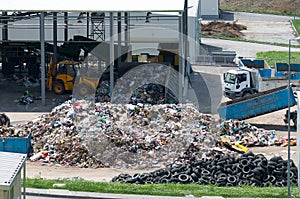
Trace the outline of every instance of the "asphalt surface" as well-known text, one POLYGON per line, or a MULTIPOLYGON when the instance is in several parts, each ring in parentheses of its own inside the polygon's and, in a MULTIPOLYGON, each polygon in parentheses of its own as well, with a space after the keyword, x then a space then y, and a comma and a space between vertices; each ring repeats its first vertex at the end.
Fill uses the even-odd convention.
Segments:
MULTIPOLYGON (((241 31, 245 34, 244 38, 248 40, 252 40, 264 42, 273 42, 277 43, 288 44, 289 39, 294 38, 297 36, 295 33, 294 29, 291 25, 290 20, 294 18, 291 16, 287 16, 273 15, 252 13, 236 12, 227 12, 221 15, 224 21, 234 21, 239 24, 247 26, 247 30, 241 31)), ((241 42, 225 40, 218 39, 202 38, 200 43, 222 48, 222 50, 227 51, 236 51, 238 56, 249 58, 255 58, 257 52, 274 51, 288 51, 288 47, 283 47, 271 45, 260 44, 248 42, 241 42)), ((300 52, 300 49, 296 49, 292 48, 291 50, 296 52, 300 52)))

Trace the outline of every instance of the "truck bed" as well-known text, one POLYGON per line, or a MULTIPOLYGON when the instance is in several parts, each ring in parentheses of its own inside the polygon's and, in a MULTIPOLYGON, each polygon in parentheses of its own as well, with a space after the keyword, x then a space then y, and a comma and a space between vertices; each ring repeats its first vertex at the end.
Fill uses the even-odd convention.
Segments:
MULTIPOLYGON (((218 109, 218 112, 221 118, 228 119, 239 119, 241 120, 261 115, 275 111, 289 107, 288 106, 288 87, 286 86, 277 88, 245 97, 232 100, 221 104, 218 109)), ((292 89, 290 87, 290 106, 295 106, 296 102, 292 89)))

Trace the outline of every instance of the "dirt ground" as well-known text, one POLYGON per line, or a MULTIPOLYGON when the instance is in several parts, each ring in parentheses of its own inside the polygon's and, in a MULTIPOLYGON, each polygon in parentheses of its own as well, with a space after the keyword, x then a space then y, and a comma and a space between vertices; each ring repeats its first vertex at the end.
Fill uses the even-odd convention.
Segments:
POLYGON ((242 31, 247 29, 247 27, 243 25, 235 23, 226 22, 210 21, 212 22, 204 23, 202 25, 201 32, 202 36, 223 36, 233 38, 241 38, 245 35, 242 32, 242 31))

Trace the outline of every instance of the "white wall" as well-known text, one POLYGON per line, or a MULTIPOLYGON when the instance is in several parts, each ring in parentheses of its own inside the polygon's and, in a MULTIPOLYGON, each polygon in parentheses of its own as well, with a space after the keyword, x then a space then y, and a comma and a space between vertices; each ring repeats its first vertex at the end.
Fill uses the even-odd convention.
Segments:
POLYGON ((201 0, 201 17, 204 19, 218 19, 219 17, 219 0, 201 0))

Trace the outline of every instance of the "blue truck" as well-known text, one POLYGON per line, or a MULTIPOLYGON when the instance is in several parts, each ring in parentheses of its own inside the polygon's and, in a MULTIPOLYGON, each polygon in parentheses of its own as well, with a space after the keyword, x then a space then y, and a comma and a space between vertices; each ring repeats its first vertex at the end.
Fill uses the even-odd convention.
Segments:
POLYGON ((222 103, 217 110, 221 118, 228 119, 237 119, 241 120, 254 117, 275 111, 282 109, 287 108, 289 104, 288 101, 288 93, 290 88, 290 106, 294 106, 296 104, 296 100, 293 92, 291 87, 286 86, 282 86, 277 88, 262 92, 247 96, 239 98, 234 99, 227 102, 222 103))

